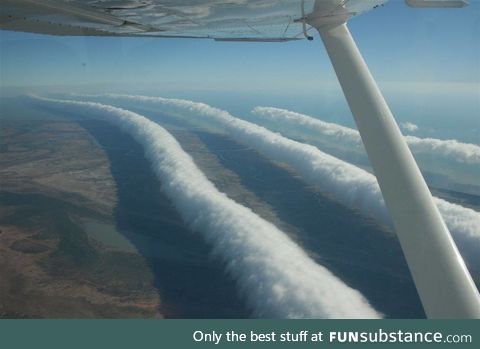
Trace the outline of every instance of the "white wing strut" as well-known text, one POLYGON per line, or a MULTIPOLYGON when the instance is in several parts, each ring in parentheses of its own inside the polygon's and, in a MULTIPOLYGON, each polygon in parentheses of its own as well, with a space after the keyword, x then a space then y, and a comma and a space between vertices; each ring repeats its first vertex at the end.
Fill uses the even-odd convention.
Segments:
POLYGON ((477 289, 438 210, 433 201, 429 190, 415 161, 379 89, 359 51, 345 23, 339 24, 319 23, 313 15, 308 23, 317 28, 325 45, 353 115, 381 189, 408 264, 425 311, 429 318, 480 318, 480 297, 477 289))

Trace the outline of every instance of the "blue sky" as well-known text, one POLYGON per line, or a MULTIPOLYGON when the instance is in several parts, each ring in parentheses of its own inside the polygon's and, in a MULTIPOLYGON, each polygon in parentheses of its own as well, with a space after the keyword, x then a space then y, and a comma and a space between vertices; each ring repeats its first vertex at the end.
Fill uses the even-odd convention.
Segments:
MULTIPOLYGON (((8 32, 1 32, 1 58, 2 80, 4 85, 56 84, 127 83, 160 83, 164 81, 182 83, 191 83, 199 88, 251 88, 253 81, 263 87, 275 80, 275 88, 305 84, 314 86, 320 80, 335 80, 333 73, 320 40, 285 43, 229 43, 206 40, 169 40, 126 38, 67 38, 8 32)), ((480 82, 480 1, 472 1, 469 7, 458 10, 411 9, 404 4, 403 0, 391 0, 385 7, 357 17, 350 22, 351 30, 378 81, 467 82, 480 82)))
MULTIPOLYGON (((284 43, 232 43, 207 40, 77 37, 58 37, 0 31, 0 60, 1 86, 66 85, 71 89, 121 91, 132 90, 158 92, 166 95, 202 99, 212 102, 212 95, 225 94, 224 104, 233 104, 237 94, 251 95, 240 104, 251 106, 247 99, 263 100, 265 104, 274 104, 311 113, 320 110, 330 118, 341 117, 344 123, 349 123, 348 109, 342 96, 332 68, 320 39, 316 35, 315 40, 284 43), (295 96, 283 100, 278 96, 295 96)), ((350 20, 350 28, 373 74, 401 119, 404 113, 412 114, 412 110, 433 117, 434 112, 453 113, 462 108, 461 114, 471 122, 480 116, 480 1, 472 1, 469 7, 461 9, 413 9, 406 6, 403 0, 391 0, 383 7, 350 20), (443 97, 454 95, 458 104, 442 105, 443 97), (404 99, 411 99, 410 108, 405 109, 404 99), (420 100, 418 94, 427 97, 420 100)))

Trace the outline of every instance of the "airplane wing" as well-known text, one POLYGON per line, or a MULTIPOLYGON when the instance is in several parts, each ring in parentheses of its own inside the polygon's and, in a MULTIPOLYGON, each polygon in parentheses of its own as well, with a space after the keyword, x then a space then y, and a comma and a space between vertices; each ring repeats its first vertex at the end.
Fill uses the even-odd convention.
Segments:
POLYGON ((315 2, 314 0, 148 0, 1 0, 0 5, 0 29, 57 35, 110 36, 130 36, 184 38, 208 38, 220 40, 245 41, 285 41, 306 38, 311 28, 305 22, 305 16, 315 11, 327 19, 341 17, 346 19, 379 6, 388 0, 324 0, 315 2))

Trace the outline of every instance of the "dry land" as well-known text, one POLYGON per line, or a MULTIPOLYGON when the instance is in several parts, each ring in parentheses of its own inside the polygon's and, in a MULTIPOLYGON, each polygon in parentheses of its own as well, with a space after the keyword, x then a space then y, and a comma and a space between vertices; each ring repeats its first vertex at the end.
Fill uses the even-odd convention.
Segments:
POLYGON ((28 117, 26 109, 14 110, 2 108, 0 123, 0 318, 129 318, 162 317, 160 298, 148 263, 115 228, 114 209, 117 202, 116 186, 110 170, 109 160, 104 152, 86 130, 74 121, 52 117, 28 117), (88 231, 92 228, 102 227, 99 234, 107 237, 97 236, 88 231))

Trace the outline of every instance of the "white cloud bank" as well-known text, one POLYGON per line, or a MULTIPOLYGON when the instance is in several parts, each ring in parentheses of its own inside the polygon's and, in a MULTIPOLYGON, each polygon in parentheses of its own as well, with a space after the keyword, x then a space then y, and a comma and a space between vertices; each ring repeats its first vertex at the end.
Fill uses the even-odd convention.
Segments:
MULTIPOLYGON (((303 131, 309 133, 313 130, 320 134, 328 137, 331 141, 356 147, 362 147, 362 143, 358 131, 338 124, 325 122, 307 115, 302 114, 282 109, 270 107, 256 107, 251 111, 254 115, 275 123, 280 127, 290 126, 293 127, 301 127, 303 131)), ((414 154, 427 153, 432 156, 443 157, 450 161, 473 165, 480 165, 480 146, 473 144, 460 142, 456 140, 443 140, 432 138, 421 138, 413 136, 405 136, 407 143, 414 154)), ((406 123, 402 126, 409 131, 415 131, 419 128, 411 123, 406 123)))
POLYGON ((400 124, 401 128, 405 130, 406 131, 411 132, 415 132, 419 130, 419 126, 411 122, 404 122, 400 124))
MULTIPOLYGON (((236 118, 227 112, 205 104, 186 100, 141 96, 109 94, 101 97, 116 100, 127 100, 145 103, 151 103, 168 110, 186 112, 193 117, 207 119, 223 126, 226 131, 235 139, 254 148, 269 158, 289 164, 293 168, 309 183, 332 195, 340 202, 346 206, 358 210, 384 224, 391 225, 391 221, 375 176, 362 169, 323 152, 314 146, 294 141, 260 126, 241 119, 236 118)), ((434 197, 437 206, 454 238, 464 246, 469 246, 475 249, 480 249, 480 213, 468 208, 434 197)), ((353 130, 341 127, 338 129, 333 127, 332 132, 351 134, 353 130)))
POLYGON ((249 209, 235 202, 219 191, 196 166, 192 159, 181 147, 172 135, 159 125, 134 112, 99 103, 36 98, 45 103, 57 103, 105 119, 121 128, 142 145, 155 173, 160 180, 162 189, 172 201, 185 221, 193 230, 201 232, 206 240, 214 247, 214 253, 225 261, 228 271, 236 280, 248 304, 254 311, 254 316, 280 318, 377 318, 381 315, 374 310, 359 292, 349 287, 325 268, 317 264, 295 243, 284 233, 270 223, 261 218, 249 209))

